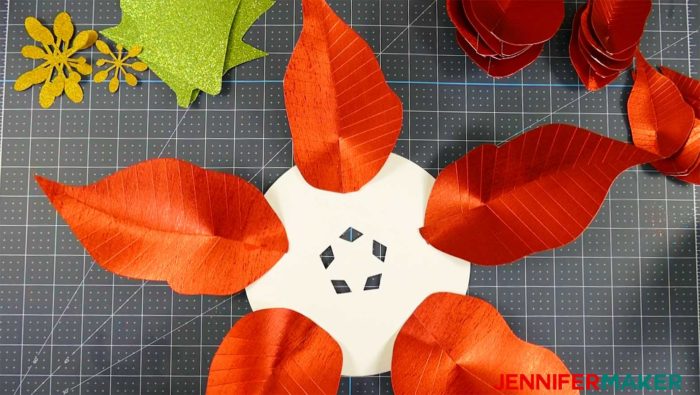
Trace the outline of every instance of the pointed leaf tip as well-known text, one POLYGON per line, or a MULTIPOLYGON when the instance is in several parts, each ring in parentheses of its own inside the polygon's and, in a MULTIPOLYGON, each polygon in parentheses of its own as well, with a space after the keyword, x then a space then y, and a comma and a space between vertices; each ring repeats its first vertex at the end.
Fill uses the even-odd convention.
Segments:
POLYGON ((288 244, 284 227, 261 193, 253 186, 238 177, 202 169, 186 162, 173 159, 156 159, 140 163, 119 171, 89 186, 69 186, 39 177, 35 178, 41 188, 86 249, 103 268, 120 275, 138 279, 167 281, 175 291, 185 294, 229 295, 238 292, 269 270, 287 250, 288 244))
POLYGON ((653 160, 655 156, 628 144, 604 137, 583 129, 568 125, 552 124, 529 131, 499 147, 492 145, 482 145, 448 166, 439 174, 430 195, 421 234, 431 245, 444 252, 478 264, 495 265, 508 263, 533 253, 558 247, 573 241, 590 223, 599 209, 614 179, 628 167, 653 160))
POLYGON ((338 192, 351 192, 359 189, 376 175, 386 161, 396 142, 402 125, 402 105, 400 100, 387 84, 378 62, 368 44, 335 14, 324 0, 303 0, 304 24, 301 36, 294 50, 284 78, 284 88, 286 108, 294 145, 294 159, 306 181, 318 188, 338 192))
POLYGON ((694 123, 694 112, 691 106, 686 103, 678 89, 669 78, 656 71, 646 60, 641 53, 637 51, 636 58, 636 66, 635 81, 627 103, 628 115, 633 141, 636 146, 654 154, 660 159, 669 157, 681 149, 688 139, 694 123))

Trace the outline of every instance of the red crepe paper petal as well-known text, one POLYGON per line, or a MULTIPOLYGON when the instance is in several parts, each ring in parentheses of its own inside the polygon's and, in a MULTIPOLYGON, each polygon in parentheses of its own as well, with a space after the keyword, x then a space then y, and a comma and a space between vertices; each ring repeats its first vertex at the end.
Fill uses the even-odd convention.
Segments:
POLYGON ((515 45, 531 45, 545 42, 554 36, 564 19, 564 2, 560 0, 464 0, 473 3, 471 8, 476 20, 501 41, 515 45))
POLYGON ((450 165, 439 174, 429 198, 422 235, 431 245, 444 252, 478 264, 495 265, 511 262, 532 253, 562 246, 574 240, 590 223, 599 209, 614 179, 628 167, 656 159, 653 155, 628 144, 604 137, 571 125, 551 124, 532 130, 501 146, 482 145, 450 165))
POLYGON ((589 62, 594 69, 597 63, 608 70, 621 71, 626 69, 631 66, 635 51, 634 47, 628 52, 617 55, 611 54, 605 51, 591 30, 590 23, 590 4, 583 7, 579 19, 579 31, 578 38, 582 51, 594 62, 589 62))
MULTIPOLYGON (((501 374, 512 373, 528 375, 535 374, 555 375, 560 374, 570 375, 569 371, 563 362, 552 352, 545 348, 521 340, 511 330, 506 322, 496 309, 486 302, 475 297, 446 293, 437 293, 426 298, 402 327, 395 342, 392 361, 392 386, 396 395, 415 394, 539 394, 544 390, 515 390, 498 389, 501 384, 501 374)), ((577 390, 563 389, 552 392, 558 394, 579 394, 577 390)))
POLYGON ((446 6, 448 15, 452 22, 455 26, 459 35, 479 54, 485 56, 495 56, 497 53, 480 40, 477 33, 474 28, 465 16, 462 6, 462 0, 447 0, 446 6))
POLYGON ((457 42, 462 49, 472 60, 472 61, 489 75, 498 78, 510 76, 516 73, 528 65, 535 61, 541 52, 544 44, 535 44, 522 54, 511 58, 507 58, 485 57, 478 54, 463 37, 457 34, 457 42))
POLYGON ((304 25, 301 35, 290 60, 284 80, 285 101, 294 147, 294 159, 306 181, 314 187, 335 192, 350 192, 358 190, 377 174, 393 149, 402 127, 402 105, 400 99, 388 86, 372 50, 366 42, 334 13, 324 0, 303 0, 304 25))
POLYGON ((330 335, 312 321, 300 314, 286 309, 267 309, 250 313, 239 320, 224 338, 211 363, 207 387, 207 395, 251 394, 334 394, 338 391, 342 365, 342 355, 340 347, 330 335))
POLYGON ((700 178, 700 134, 700 81, 693 79, 668 68, 661 67, 662 75, 666 76, 678 89, 685 102, 693 108, 695 117, 694 124, 687 141, 679 152, 669 158, 652 163, 657 169, 665 174, 679 177, 686 182, 697 183, 700 178))
POLYGON ((675 176, 687 176, 697 168, 700 163, 700 119, 694 119, 694 125, 687 141, 679 152, 668 158, 653 162, 652 165, 658 170, 666 175, 675 176))
POLYGON ((591 0, 591 25, 597 37, 602 45, 608 52, 615 53, 623 52, 637 46, 642 36, 645 24, 651 9, 652 4, 651 0, 591 0))
POLYGON ((671 80, 658 72, 651 66, 647 62, 639 52, 636 57, 636 66, 635 81, 627 103, 628 115, 634 144, 638 147, 655 154, 660 158, 666 158, 679 151, 688 139, 695 120, 693 109, 684 100, 678 89, 671 80))
POLYGON ((685 102, 687 103, 693 108, 696 118, 700 118, 700 81, 697 80, 684 75, 673 70, 662 66, 660 69, 662 74, 671 80, 679 90, 685 102))
POLYGON ((138 279, 167 281, 176 292, 187 294, 229 295, 241 290, 261 276, 274 265, 287 250, 289 244, 282 224, 263 196, 255 187, 238 177, 202 169, 186 162, 173 159, 155 159, 129 167, 88 186, 69 186, 40 177, 35 178, 46 195, 96 262, 106 269, 117 274, 138 279))
POLYGON ((584 22, 581 17, 582 16, 584 7, 581 7, 574 17, 572 24, 572 34, 569 45, 570 60, 580 80, 589 91, 594 91, 602 88, 614 80, 619 76, 620 72, 615 72, 608 75, 602 76, 595 71, 589 60, 590 55, 582 50, 579 38, 581 37, 580 27, 584 22))
POLYGON ((503 41, 494 35, 492 31, 482 24, 477 17, 474 11, 474 7, 479 7, 480 2, 469 0, 461 0, 462 6, 462 10, 477 33, 480 44, 494 50, 500 57, 511 57, 521 54, 527 50, 532 45, 514 45, 503 41))

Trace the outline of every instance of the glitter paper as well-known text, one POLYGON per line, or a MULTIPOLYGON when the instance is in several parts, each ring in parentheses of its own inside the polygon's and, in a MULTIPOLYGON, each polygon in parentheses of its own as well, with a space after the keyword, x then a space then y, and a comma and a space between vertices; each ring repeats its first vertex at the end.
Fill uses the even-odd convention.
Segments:
MULTIPOLYGON (((266 56, 267 53, 252 46, 244 42, 243 38, 254 22, 274 4, 276 0, 240 0, 240 4, 234 19, 233 24, 229 38, 228 45, 224 67, 224 74, 233 68, 241 64, 266 56)), ((199 94, 199 90, 194 90, 191 95, 191 101, 194 101, 199 94)))
POLYGON ((143 62, 138 61, 127 64, 127 60, 132 59, 139 55, 143 49, 139 46, 133 46, 126 52, 121 44, 117 44, 117 54, 113 53, 108 44, 103 41, 99 40, 95 43, 97 48, 102 54, 108 55, 110 58, 97 60, 96 65, 99 67, 106 65, 110 65, 107 69, 101 70, 94 75, 94 81, 97 83, 105 82, 108 77, 110 72, 114 71, 113 76, 110 80, 108 89, 112 93, 116 93, 119 87, 120 79, 122 75, 127 84, 135 87, 138 81, 135 75, 126 70, 130 69, 133 71, 142 72, 147 70, 147 65, 143 62))
POLYGON ((191 104, 194 89, 199 89, 214 96, 220 92, 228 42, 235 14, 239 5, 239 0, 204 2, 184 0, 121 0, 122 19, 119 25, 102 31, 105 36, 125 47, 141 46, 143 51, 139 58, 174 91, 180 106, 187 106, 191 104))
POLYGON ((31 45, 24 46, 21 51, 22 55, 30 59, 44 61, 39 66, 19 76, 15 82, 14 89, 18 91, 23 91, 34 85, 43 83, 39 96, 39 102, 42 108, 49 108, 58 96, 64 93, 72 101, 77 103, 83 101, 83 91, 79 84, 82 75, 88 75, 92 73, 92 67, 84 57, 74 58, 75 53, 92 46, 97 38, 97 33, 93 30, 82 31, 73 38, 75 30, 70 15, 65 12, 61 12, 54 18, 53 33, 33 17, 26 18, 25 23, 26 30, 30 37, 40 43, 42 47, 31 45))

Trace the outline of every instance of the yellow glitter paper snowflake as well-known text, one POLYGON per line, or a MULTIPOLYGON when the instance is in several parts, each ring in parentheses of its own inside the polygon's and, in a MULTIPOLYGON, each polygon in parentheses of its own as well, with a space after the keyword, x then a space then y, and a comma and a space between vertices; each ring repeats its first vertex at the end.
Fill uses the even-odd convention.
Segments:
POLYGON ((107 69, 97 72, 94 77, 94 81, 98 83, 104 82, 107 78, 113 69, 115 73, 109 83, 109 92, 114 93, 118 90, 120 81, 120 73, 128 85, 133 86, 137 85, 137 79, 135 75, 127 71, 127 67, 138 72, 142 72, 148 69, 146 63, 139 61, 134 62, 130 64, 125 62, 129 59, 133 59, 141 53, 142 47, 137 45, 133 46, 125 53, 123 46, 119 43, 117 46, 116 54, 112 52, 107 43, 98 39, 96 45, 97 49, 103 54, 110 56, 112 60, 106 59, 98 59, 95 65, 100 66, 107 64, 111 64, 107 69))
POLYGON ((58 96, 65 92, 67 97, 75 103, 83 101, 83 91, 79 84, 82 75, 88 75, 92 73, 92 67, 84 57, 73 57, 78 51, 91 47, 97 39, 97 32, 93 30, 81 31, 73 38, 75 29, 69 14, 61 11, 56 17, 53 26, 53 33, 34 17, 25 18, 25 28, 30 37, 42 45, 41 47, 33 45, 24 46, 21 51, 22 55, 30 59, 44 60, 39 66, 19 76, 14 85, 15 90, 22 91, 34 85, 43 83, 39 96, 39 103, 44 108, 50 107, 58 96))

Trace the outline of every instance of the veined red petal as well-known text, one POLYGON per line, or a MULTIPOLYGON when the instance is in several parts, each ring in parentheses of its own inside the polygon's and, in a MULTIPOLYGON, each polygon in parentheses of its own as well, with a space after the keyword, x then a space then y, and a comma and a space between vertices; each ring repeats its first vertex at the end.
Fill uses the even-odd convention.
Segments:
POLYGON ((521 54, 531 47, 533 44, 523 45, 516 45, 505 42, 496 37, 492 31, 481 23, 473 10, 475 7, 480 7, 480 2, 472 0, 461 0, 463 12, 465 13, 467 19, 471 24, 477 33, 481 46, 486 46, 494 50, 497 55, 504 57, 511 57, 521 54))
POLYGON ((494 36, 502 41, 516 45, 531 45, 546 42, 557 32, 564 18, 564 1, 560 0, 468 0, 473 2, 472 9, 474 15, 485 28, 492 32, 494 36))
POLYGON ((464 52, 471 58, 473 62, 490 76, 498 78, 510 76, 519 71, 536 60, 543 48, 543 44, 538 44, 534 45, 521 54, 511 58, 505 58, 491 57, 479 55, 476 51, 463 37, 458 34, 457 39, 458 43, 464 52))
POLYGON ((659 159, 668 157, 673 155, 681 149, 688 139, 693 126, 695 117, 692 107, 686 103, 678 89, 670 79, 656 71, 653 67, 649 65, 639 51, 636 56, 636 66, 635 81, 627 103, 628 115, 633 141, 636 146, 657 155, 659 159))
POLYGON ((612 54, 623 52, 637 46, 642 36, 644 27, 652 6, 652 0, 591 0, 591 14, 590 18, 592 27, 597 37, 605 49, 612 54))
POLYGON ((585 22, 581 18, 585 5, 578 10, 573 19, 571 36, 569 44, 569 53, 571 62, 580 80, 588 91, 594 91, 602 88, 614 80, 619 76, 619 72, 604 76, 597 74, 589 62, 588 55, 582 50, 579 38, 580 36, 581 24, 585 22))
POLYGON ((218 395, 241 394, 251 395, 282 394, 335 394, 338 390, 342 366, 342 355, 340 347, 330 335, 312 321, 300 314, 286 309, 267 309, 250 313, 239 320, 224 338, 211 363, 207 387, 207 395, 218 395))
POLYGON ((376 175, 383 165, 394 147, 402 126, 402 105, 400 100, 387 84, 377 61, 369 45, 334 13, 324 0, 303 0, 303 30, 290 60, 284 80, 285 101, 294 147, 294 159, 306 181, 316 188, 338 192, 350 192, 358 190, 376 175))
MULTIPOLYGON (((570 375, 569 370, 555 354, 545 348, 523 341, 516 337, 496 309, 483 300, 469 296, 445 293, 437 293, 426 298, 402 327, 395 342, 392 361, 392 386, 396 395, 413 394, 436 394, 455 395, 540 394, 550 392, 544 389, 536 390, 523 389, 515 391, 503 388, 501 374, 538 375, 570 375)), ((579 394, 576 390, 564 387, 560 390, 551 389, 552 393, 566 395, 579 394)))
POLYGON ((679 90, 685 102, 689 104, 693 108, 696 118, 700 118, 700 81, 689 77, 669 68, 662 66, 660 69, 662 74, 671 80, 679 90))
POLYGON ((129 167, 88 186, 68 186, 37 176, 37 181, 51 202, 86 249, 100 266, 117 274, 136 279, 167 281, 178 293, 188 294, 228 295, 241 290, 261 276, 275 264, 287 250, 288 244, 284 227, 261 193, 255 187, 239 177, 202 169, 189 163, 173 159, 155 159, 129 167))
POLYGON ((499 147, 492 145, 482 145, 445 168, 438 176, 429 198, 422 235, 431 245, 444 252, 478 264, 495 265, 511 262, 532 253, 562 246, 574 240, 590 223, 599 209, 614 179, 627 168, 656 159, 654 155, 628 144, 604 137, 571 125, 551 124, 527 132, 499 147))
POLYGON ((485 45, 480 41, 477 33, 471 23, 466 17, 462 5, 462 0, 447 0, 446 7, 448 16, 457 29, 458 34, 462 36, 467 43, 479 54, 483 56, 493 56, 497 54, 494 50, 485 45))

